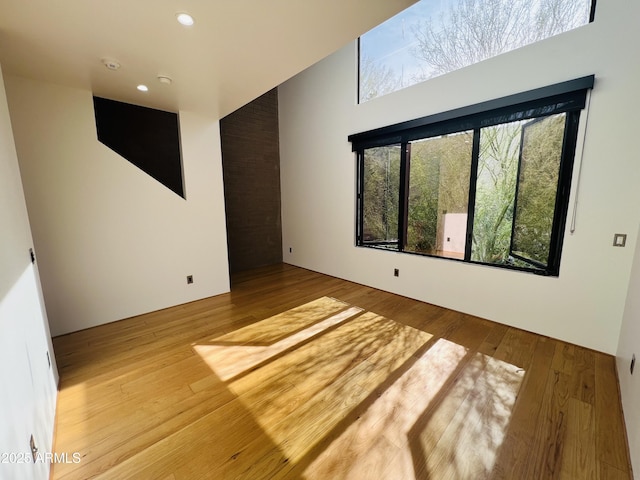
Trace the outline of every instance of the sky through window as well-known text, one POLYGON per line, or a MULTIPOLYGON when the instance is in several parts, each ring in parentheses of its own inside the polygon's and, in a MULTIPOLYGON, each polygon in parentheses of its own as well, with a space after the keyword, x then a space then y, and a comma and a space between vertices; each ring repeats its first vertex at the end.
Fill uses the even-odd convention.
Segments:
POLYGON ((421 0, 360 37, 360 103, 501 54, 589 23, 591 12, 591 0, 421 0))

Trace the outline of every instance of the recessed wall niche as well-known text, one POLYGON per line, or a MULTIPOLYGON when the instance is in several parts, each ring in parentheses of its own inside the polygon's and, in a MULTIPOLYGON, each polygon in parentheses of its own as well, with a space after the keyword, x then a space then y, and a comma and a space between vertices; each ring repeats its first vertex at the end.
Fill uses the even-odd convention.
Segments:
POLYGON ((185 198, 182 168, 178 114, 130 104, 94 96, 93 99, 98 140, 112 150, 180 196, 185 198))

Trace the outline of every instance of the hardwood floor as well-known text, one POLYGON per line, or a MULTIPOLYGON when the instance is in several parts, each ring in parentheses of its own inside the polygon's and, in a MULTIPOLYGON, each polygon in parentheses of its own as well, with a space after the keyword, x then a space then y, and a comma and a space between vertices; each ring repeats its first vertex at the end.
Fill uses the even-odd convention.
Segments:
POLYGON ((631 479, 631 474, 613 357, 513 328, 286 265, 276 265, 235 276, 231 293, 55 338, 54 345, 61 377, 54 452, 68 454, 69 462, 53 465, 54 480, 93 479, 385 479, 631 479))

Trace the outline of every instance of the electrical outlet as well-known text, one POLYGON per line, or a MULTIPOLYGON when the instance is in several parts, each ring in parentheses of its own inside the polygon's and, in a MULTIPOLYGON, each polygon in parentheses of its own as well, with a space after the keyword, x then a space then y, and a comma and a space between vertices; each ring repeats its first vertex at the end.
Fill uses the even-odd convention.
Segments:
POLYGON ((635 354, 633 354, 632 357, 630 365, 630 372, 633 376, 634 371, 636 358, 635 359, 635 354))
POLYGON ((618 247, 625 247, 627 235, 625 234, 614 234, 613 246, 618 247))
POLYGON ((194 280, 193 279, 193 275, 189 275, 185 278, 187 278, 187 284, 193 284, 194 280))
POLYGON ((400 269, 396 268, 394 270, 394 275, 395 277, 399 277, 399 270, 400 269))

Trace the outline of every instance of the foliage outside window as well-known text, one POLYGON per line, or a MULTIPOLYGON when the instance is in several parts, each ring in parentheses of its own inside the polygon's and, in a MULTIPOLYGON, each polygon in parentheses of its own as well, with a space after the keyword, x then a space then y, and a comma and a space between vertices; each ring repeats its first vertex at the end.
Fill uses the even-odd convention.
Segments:
POLYGON ((359 44, 359 101, 363 102, 455 70, 465 67, 587 24, 593 20, 596 0, 444 0, 437 2, 430 0, 422 0, 360 37, 359 44))
POLYGON ((469 107, 462 111, 448 112, 349 136, 358 157, 358 210, 356 226, 357 245, 525 270, 548 275, 558 275, 580 111, 585 105, 587 89, 593 86, 593 76, 580 79, 469 107))
POLYGON ((366 192, 367 200, 362 210, 363 221, 364 241, 372 245, 396 247, 397 243, 398 221, 399 184, 400 174, 400 145, 390 145, 382 147, 367 149, 364 153, 363 165, 366 182, 366 192))

